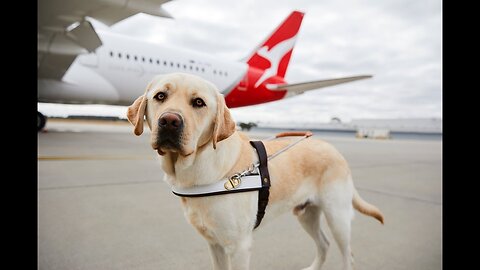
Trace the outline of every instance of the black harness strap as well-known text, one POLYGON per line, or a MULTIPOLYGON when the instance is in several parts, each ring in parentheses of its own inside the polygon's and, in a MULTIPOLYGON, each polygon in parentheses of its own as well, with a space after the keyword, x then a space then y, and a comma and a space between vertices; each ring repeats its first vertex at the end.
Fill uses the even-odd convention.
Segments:
POLYGON ((261 141, 250 141, 250 143, 256 150, 259 157, 259 167, 260 174, 262 181, 262 187, 259 191, 258 204, 257 216, 256 223, 254 229, 259 226, 264 216, 266 207, 268 203, 269 195, 270 182, 270 178, 268 170, 267 155, 265 147, 261 141))

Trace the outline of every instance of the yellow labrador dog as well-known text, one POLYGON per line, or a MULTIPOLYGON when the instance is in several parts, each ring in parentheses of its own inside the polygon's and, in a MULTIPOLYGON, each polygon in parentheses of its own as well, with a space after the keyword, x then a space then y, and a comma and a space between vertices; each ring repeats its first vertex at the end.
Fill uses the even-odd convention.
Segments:
MULTIPOLYGON (((179 73, 156 76, 148 86, 144 95, 140 96, 128 109, 128 119, 134 126, 134 134, 139 135, 143 133, 144 115, 151 132, 151 145, 161 157, 162 167, 166 175, 166 181, 174 188, 186 188, 211 184, 246 169, 258 160, 257 154, 246 136, 236 131, 235 124, 222 96, 213 84, 197 76, 179 73)), ((325 260, 329 242, 320 226, 320 214, 324 214, 342 254, 344 269, 353 269, 353 259, 350 246, 351 222, 355 209, 378 220, 383 224, 383 216, 378 208, 364 201, 359 195, 354 187, 347 162, 333 146, 323 141, 310 138, 305 140, 268 162, 271 183, 269 200, 264 219, 260 226, 282 213, 292 211, 308 234, 313 238, 317 247, 316 258, 308 269, 320 269, 325 260)), ((214 269, 227 270, 238 270, 249 269, 250 253, 252 242, 252 236, 257 214, 258 191, 222 195, 190 198, 181 197, 181 200, 186 218, 208 242, 214 269)), ((264 142, 268 155, 273 154, 291 142, 286 139, 264 142)))

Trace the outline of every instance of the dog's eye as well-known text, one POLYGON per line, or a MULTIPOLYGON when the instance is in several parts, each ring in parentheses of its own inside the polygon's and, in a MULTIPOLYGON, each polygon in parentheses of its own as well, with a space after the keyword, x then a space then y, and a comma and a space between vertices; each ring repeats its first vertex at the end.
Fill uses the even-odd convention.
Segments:
POLYGON ((155 99, 159 101, 163 101, 165 100, 167 96, 166 93, 162 92, 159 92, 158 94, 154 96, 155 99))
POLYGON ((193 101, 193 107, 197 107, 198 108, 206 106, 205 102, 200 98, 195 98, 193 101))

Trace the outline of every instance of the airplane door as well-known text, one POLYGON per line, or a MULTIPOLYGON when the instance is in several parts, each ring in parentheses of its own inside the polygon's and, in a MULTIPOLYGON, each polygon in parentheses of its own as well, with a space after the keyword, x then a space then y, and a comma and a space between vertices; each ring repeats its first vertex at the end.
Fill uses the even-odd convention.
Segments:
POLYGON ((98 56, 96 53, 92 52, 92 53, 81 55, 79 57, 79 61, 82 65, 90 67, 98 67, 98 56))

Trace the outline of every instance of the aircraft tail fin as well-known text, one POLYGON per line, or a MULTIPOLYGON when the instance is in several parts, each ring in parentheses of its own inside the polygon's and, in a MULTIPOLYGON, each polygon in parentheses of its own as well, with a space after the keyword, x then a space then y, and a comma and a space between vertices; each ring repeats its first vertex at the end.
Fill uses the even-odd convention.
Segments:
POLYGON ((303 12, 297 11, 293 11, 260 45, 255 48, 246 61, 249 65, 265 71, 256 83, 256 87, 272 76, 279 76, 283 78, 286 72, 296 39, 304 14, 303 12))

